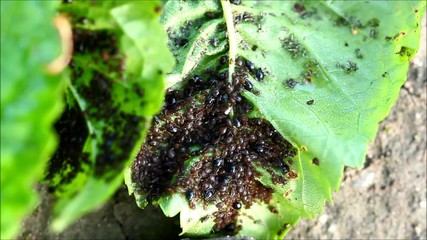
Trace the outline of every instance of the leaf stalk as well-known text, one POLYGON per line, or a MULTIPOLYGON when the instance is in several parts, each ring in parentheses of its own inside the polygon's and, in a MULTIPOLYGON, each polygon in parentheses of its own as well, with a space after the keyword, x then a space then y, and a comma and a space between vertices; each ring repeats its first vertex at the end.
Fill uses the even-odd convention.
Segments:
POLYGON ((234 72, 235 68, 235 61, 237 53, 237 41, 235 27, 234 29, 233 15, 230 3, 228 0, 221 0, 221 5, 223 9, 225 23, 226 23, 227 30, 228 34, 229 50, 229 74, 228 78, 230 83, 232 82, 232 76, 234 72))

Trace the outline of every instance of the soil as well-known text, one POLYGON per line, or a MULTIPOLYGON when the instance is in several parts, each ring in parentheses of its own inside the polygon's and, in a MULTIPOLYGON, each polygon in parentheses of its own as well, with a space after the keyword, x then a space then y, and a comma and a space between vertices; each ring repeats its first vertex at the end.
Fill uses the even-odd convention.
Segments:
MULTIPOLYGON (((426 106, 427 84, 426 59, 426 18, 424 18, 420 51, 411 62, 407 80, 401 90, 399 99, 388 117, 380 124, 378 134, 374 142, 370 145, 366 158, 365 166, 359 170, 346 168, 339 192, 333 194, 334 204, 327 203, 323 214, 313 220, 302 220, 286 237, 292 239, 427 239, 426 186, 426 106)), ((165 218, 159 209, 150 206, 143 210, 137 207, 132 196, 128 196, 125 186, 118 190, 113 199, 100 209, 82 218, 60 234, 49 233, 48 226, 53 199, 47 192, 46 187, 40 186, 40 193, 44 201, 24 223, 19 239, 177 239, 180 231, 178 218, 165 218)))

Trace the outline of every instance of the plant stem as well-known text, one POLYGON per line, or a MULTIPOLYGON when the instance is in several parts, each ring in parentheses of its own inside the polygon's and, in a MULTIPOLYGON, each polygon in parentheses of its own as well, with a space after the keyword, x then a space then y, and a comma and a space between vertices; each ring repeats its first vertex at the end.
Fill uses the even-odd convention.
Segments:
POLYGON ((224 19, 226 23, 228 35, 229 49, 229 81, 231 84, 232 80, 232 76, 234 72, 235 68, 235 60, 237 53, 237 40, 235 35, 235 31, 232 11, 231 6, 228 0, 221 0, 222 10, 223 8, 224 19))

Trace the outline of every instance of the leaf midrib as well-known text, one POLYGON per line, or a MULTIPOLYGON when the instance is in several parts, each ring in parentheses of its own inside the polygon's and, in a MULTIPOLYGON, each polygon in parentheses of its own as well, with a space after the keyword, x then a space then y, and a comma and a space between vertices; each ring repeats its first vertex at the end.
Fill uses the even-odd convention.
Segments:
POLYGON ((223 10, 223 14, 224 20, 226 24, 228 34, 229 48, 229 74, 228 78, 230 83, 232 82, 232 78, 235 68, 235 63, 238 47, 236 35, 236 31, 234 27, 234 18, 230 3, 229 1, 225 0, 221 0, 221 5, 223 10))

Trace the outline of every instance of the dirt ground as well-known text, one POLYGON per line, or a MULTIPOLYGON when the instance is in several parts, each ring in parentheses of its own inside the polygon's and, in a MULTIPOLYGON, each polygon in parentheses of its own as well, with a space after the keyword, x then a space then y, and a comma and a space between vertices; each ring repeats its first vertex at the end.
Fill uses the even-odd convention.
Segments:
MULTIPOLYGON (((327 204, 324 213, 315 220, 303 220, 287 235, 288 239, 427 239, 426 221, 427 217, 426 208, 426 103, 427 85, 426 60, 426 21, 424 17, 423 26, 424 30, 419 53, 411 62, 407 81, 401 90, 399 99, 390 114, 380 125, 378 134, 375 140, 370 146, 366 159, 365 167, 360 170, 346 169, 340 191, 334 194, 334 204, 327 204)), ((53 201, 43 186, 40 191, 44 201, 25 222, 19 239, 175 239, 180 231, 178 218, 165 218, 159 209, 151 207, 141 210, 136 206, 133 198, 128 196, 124 185, 107 204, 97 211, 82 218, 61 234, 53 234, 48 231, 50 209, 53 201)))

